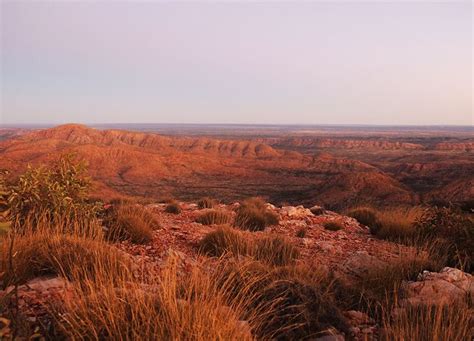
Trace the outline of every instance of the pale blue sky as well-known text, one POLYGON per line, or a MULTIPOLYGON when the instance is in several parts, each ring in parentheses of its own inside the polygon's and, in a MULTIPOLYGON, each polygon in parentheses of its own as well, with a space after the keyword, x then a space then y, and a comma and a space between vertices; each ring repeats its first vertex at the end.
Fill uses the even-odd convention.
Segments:
POLYGON ((85 1, 81 2, 1 1, 1 123, 114 123, 118 122, 193 123, 346 124, 473 124, 472 51, 472 24, 473 10, 471 1, 438 3, 428 2, 265 2, 261 3, 241 2, 145 2, 85 1))

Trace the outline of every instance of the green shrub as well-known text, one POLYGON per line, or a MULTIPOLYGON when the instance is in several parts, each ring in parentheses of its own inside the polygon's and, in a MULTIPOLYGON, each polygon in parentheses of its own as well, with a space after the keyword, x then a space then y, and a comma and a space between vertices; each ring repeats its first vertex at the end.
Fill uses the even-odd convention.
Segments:
POLYGON ((63 155, 48 168, 44 166, 36 168, 29 168, 12 187, 8 200, 10 209, 9 216, 12 222, 12 227, 18 230, 22 230, 27 226, 34 226, 41 220, 53 220, 59 217, 73 221, 87 221, 95 218, 100 208, 96 203, 90 203, 87 198, 90 187, 90 180, 86 173, 85 163, 81 162, 76 162, 73 155, 63 155))
POLYGON ((217 204, 216 200, 212 199, 208 197, 204 197, 198 201, 198 205, 199 209, 212 208, 217 204))
POLYGON ((333 231, 337 231, 343 229, 344 229, 344 227, 341 223, 334 221, 328 221, 323 223, 323 227, 327 230, 333 231))
POLYGON ((166 213, 177 214, 181 213, 181 208, 179 204, 180 203, 175 202, 171 202, 165 207, 165 211, 166 213))
POLYGON ((347 214, 348 216, 353 218, 357 220, 361 224, 369 227, 372 234, 377 234, 381 226, 380 222, 377 216, 377 212, 374 209, 366 207, 357 208, 350 210, 347 214))
POLYGON ((232 216, 230 213, 223 210, 207 210, 207 211, 201 214, 196 220, 197 222, 202 224, 205 225, 215 225, 213 224, 220 225, 229 224, 232 220, 232 216))
POLYGON ((439 242, 441 246, 439 247, 438 251, 447 257, 448 265, 453 266, 458 266, 470 272, 474 271, 474 219, 467 214, 461 212, 453 208, 445 207, 436 207, 427 209, 415 223, 415 228, 418 234, 421 238, 439 242))
POLYGON ((278 216, 273 212, 266 208, 266 204, 262 199, 258 198, 252 198, 245 200, 237 210, 237 213, 234 224, 238 227, 248 230, 253 231, 260 231, 264 230, 266 226, 278 224, 278 216))

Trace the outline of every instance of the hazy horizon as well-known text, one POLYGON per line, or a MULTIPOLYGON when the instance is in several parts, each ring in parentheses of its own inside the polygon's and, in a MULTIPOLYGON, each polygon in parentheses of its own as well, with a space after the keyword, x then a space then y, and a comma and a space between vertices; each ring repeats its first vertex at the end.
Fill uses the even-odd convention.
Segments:
POLYGON ((473 126, 472 55, 472 3, 468 1, 442 3, 420 2, 334 2, 253 3, 163 2, 24 2, 1 1, 1 80, 0 125, 39 124, 51 125, 74 122, 91 125, 124 124, 324 125, 395 126, 473 126))

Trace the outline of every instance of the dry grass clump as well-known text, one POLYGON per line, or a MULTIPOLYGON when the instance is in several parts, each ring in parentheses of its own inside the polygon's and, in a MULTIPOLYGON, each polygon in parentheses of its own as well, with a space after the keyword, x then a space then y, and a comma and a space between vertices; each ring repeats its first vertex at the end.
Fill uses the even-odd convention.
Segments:
POLYGON ((166 205, 165 210, 166 213, 176 214, 180 214, 181 212, 181 208, 178 202, 174 201, 171 202, 166 205))
POLYGON ((244 232, 225 226, 219 228, 214 231, 207 234, 200 242, 200 251, 208 255, 218 257, 230 252, 233 256, 248 256, 271 265, 278 266, 292 264, 299 256, 299 251, 290 241, 285 238, 278 236, 267 236, 262 238, 256 239, 244 232))
POLYGON ((409 306, 398 309, 396 315, 386 310, 382 325, 384 332, 381 336, 381 340, 472 340, 474 337, 474 327, 472 323, 472 308, 465 302, 458 302, 454 305, 423 305, 409 306))
POLYGON ((299 258, 299 250, 287 239, 283 237, 279 236, 269 236, 257 240, 256 245, 254 256, 256 259, 275 266, 280 266, 292 264, 295 260, 299 258))
POLYGON ((420 217, 424 211, 419 207, 414 207, 412 208, 398 208, 385 210, 377 212, 377 216, 380 223, 380 228, 376 235, 380 238, 390 240, 397 242, 406 242, 414 240, 416 237, 416 231, 414 224, 420 217))
POLYGON ((254 340, 250 330, 258 325, 258 317, 251 313, 246 315, 247 324, 240 322, 243 312, 244 302, 243 297, 247 297, 248 290, 244 286, 237 296, 230 298, 228 294, 229 282, 225 280, 218 283, 213 277, 203 271, 201 267, 194 267, 188 274, 181 273, 177 262, 172 259, 151 284, 145 285, 136 281, 132 282, 121 281, 114 286, 106 282, 97 283, 86 278, 82 280, 83 285, 76 288, 75 299, 65 301, 58 324, 61 331, 67 338, 76 339, 144 340, 254 340))
POLYGON ((441 207, 426 209, 415 224, 415 228, 420 237, 432 242, 437 241, 440 246, 437 251, 447 258, 448 265, 460 267, 471 273, 474 269, 474 218, 453 208, 441 207))
POLYGON ((196 220, 197 222, 202 224, 205 225, 220 225, 229 224, 232 220, 232 215, 228 212, 224 210, 220 210, 210 209, 201 214, 196 220))
POLYGON ((345 332, 349 329, 345 319, 337 307, 329 289, 330 281, 325 273, 316 268, 304 265, 279 267, 268 267, 257 261, 245 260, 222 264, 223 269, 217 271, 222 278, 217 282, 228 281, 232 282, 232 293, 237 294, 242 287, 249 287, 249 283, 252 283, 246 309, 259 315, 261 320, 255 331, 256 337, 266 339, 265 336, 279 340, 291 340, 316 338, 332 327, 345 332))
POLYGON ((248 238, 242 232, 228 226, 224 226, 216 229, 216 230, 209 233, 200 241, 200 251, 206 255, 218 257, 227 253, 231 253, 236 256, 240 255, 247 256, 253 254, 252 246, 248 238))
POLYGON ((107 235, 108 239, 116 241, 123 240, 129 240, 134 243, 146 243, 152 240, 153 230, 159 226, 153 214, 143 207, 139 205, 120 205, 116 207, 113 207, 105 214, 104 223, 107 228, 107 235))
POLYGON ((334 221, 328 221, 323 223, 323 227, 327 230, 332 231, 338 231, 344 229, 344 227, 340 222, 334 221))
POLYGON ((266 203, 260 198, 250 198, 245 200, 237 210, 237 215, 234 223, 237 227, 248 230, 253 231, 260 231, 264 230, 266 226, 278 224, 278 216, 273 212, 266 207, 266 203))
POLYGON ((305 238, 305 237, 307 233, 307 228, 305 227, 301 227, 303 228, 299 228, 296 232, 296 237, 301 238, 305 238))
POLYGON ((358 207, 360 208, 355 208, 351 210, 347 213, 348 216, 353 218, 357 220, 361 224, 369 227, 372 234, 377 234, 381 226, 380 222, 377 216, 377 212, 375 209, 367 207, 358 207))
POLYGON ((71 235, 54 234, 45 232, 24 235, 8 236, 1 245, 0 273, 4 273, 2 280, 4 286, 24 283, 36 277, 48 275, 58 275, 71 279, 79 276, 88 276, 93 278, 97 275, 102 277, 128 274, 131 266, 130 259, 117 249, 98 240, 71 235), (9 260, 11 238, 15 238, 13 242, 12 257, 12 268, 9 260))
POLYGON ((394 305, 393 298, 401 294, 402 281, 415 280, 418 274, 425 270, 434 271, 439 271, 443 266, 443 260, 433 258, 428 251, 412 249, 414 250, 402 252, 397 258, 393 260, 387 265, 380 266, 374 265, 365 269, 364 276, 351 283, 349 287, 344 288, 345 293, 342 294, 341 300, 347 302, 351 302, 353 308, 360 310, 370 310, 375 313, 380 311, 383 305, 394 305))
POLYGON ((217 201, 208 197, 205 197, 201 199, 197 202, 199 209, 203 209, 207 208, 210 209, 217 205, 217 201))

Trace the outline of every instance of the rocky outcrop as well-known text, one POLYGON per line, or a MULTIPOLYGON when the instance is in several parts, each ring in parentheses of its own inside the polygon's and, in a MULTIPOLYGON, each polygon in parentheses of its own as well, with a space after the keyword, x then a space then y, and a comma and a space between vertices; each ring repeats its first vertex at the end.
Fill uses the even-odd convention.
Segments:
POLYGON ((405 284, 406 299, 403 302, 411 305, 418 304, 448 304, 458 300, 464 300, 468 297, 474 297, 474 276, 457 269, 445 267, 439 273, 426 271, 419 275, 417 281, 409 282, 405 284))

